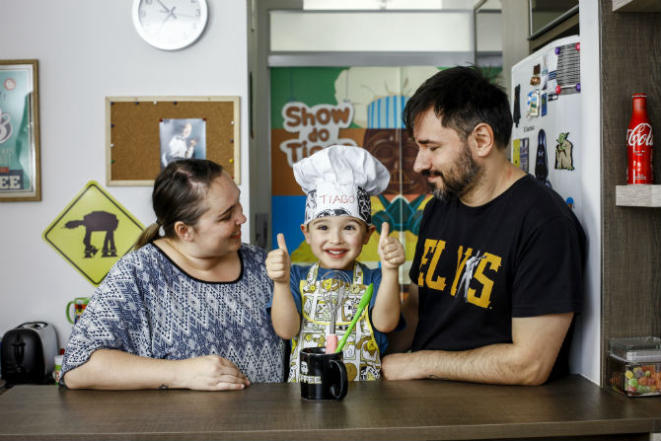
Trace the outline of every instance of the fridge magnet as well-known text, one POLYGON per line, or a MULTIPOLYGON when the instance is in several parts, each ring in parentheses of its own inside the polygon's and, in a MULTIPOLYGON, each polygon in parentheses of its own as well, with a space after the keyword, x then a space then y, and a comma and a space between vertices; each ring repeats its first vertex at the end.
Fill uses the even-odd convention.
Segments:
POLYGON ((572 197, 568 197, 565 202, 569 208, 573 210, 574 208, 574 199, 572 197))
POLYGON ((518 128, 520 119, 521 118, 520 101, 520 91, 521 87, 519 83, 515 87, 514 91, 513 118, 516 127, 518 128))
POLYGON ((547 60, 547 56, 545 53, 542 58, 541 80, 541 88, 542 90, 546 90, 548 85, 548 73, 547 60))
POLYGON ((557 57, 557 68, 549 73, 549 80, 551 88, 558 95, 567 95, 581 92, 580 63, 580 45, 573 43, 558 46, 553 50, 557 57))
POLYGON ((41 201, 39 120, 38 73, 38 60, 0 60, 0 202, 41 201))
POLYGON ((533 76, 532 76, 530 81, 530 85, 535 86, 540 85, 541 81, 540 75, 541 69, 539 64, 538 64, 533 67, 533 76))
POLYGON ((572 157, 573 144, 568 140, 569 132, 564 133, 560 133, 558 138, 556 141, 555 169, 565 169, 570 171, 574 170, 573 163, 573 155, 572 157))
POLYGON ((520 167, 520 139, 513 139, 512 150, 512 162, 516 167, 520 167))
POLYGON ((539 91, 535 90, 528 93, 527 100, 527 117, 535 117, 539 115, 539 91))
POLYGON ((548 172, 548 167, 546 149, 546 136, 545 132, 542 128, 538 134, 538 142, 536 158, 535 171, 535 177, 545 185, 552 189, 552 186, 548 178, 549 170, 548 172))
POLYGON ((518 139, 513 139, 512 150, 512 163, 527 173, 528 173, 528 166, 529 162, 528 157, 528 147, 529 143, 528 138, 522 138, 518 139))
POLYGON ((541 96, 541 117, 546 116, 547 112, 547 93, 543 93, 541 96))
POLYGON ((529 138, 520 138, 520 168, 527 173, 529 172, 529 138))

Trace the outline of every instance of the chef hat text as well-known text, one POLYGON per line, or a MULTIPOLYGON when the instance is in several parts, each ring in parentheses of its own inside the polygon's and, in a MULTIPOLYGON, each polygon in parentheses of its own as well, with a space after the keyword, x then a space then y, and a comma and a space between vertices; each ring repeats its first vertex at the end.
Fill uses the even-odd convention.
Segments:
POLYGON ((390 174, 383 164, 376 159, 365 149, 353 146, 333 145, 317 152, 309 157, 294 164, 294 175, 296 180, 306 194, 305 225, 317 218, 328 216, 350 216, 363 220, 366 224, 371 225, 371 205, 370 196, 380 195, 387 187, 390 180, 390 174))

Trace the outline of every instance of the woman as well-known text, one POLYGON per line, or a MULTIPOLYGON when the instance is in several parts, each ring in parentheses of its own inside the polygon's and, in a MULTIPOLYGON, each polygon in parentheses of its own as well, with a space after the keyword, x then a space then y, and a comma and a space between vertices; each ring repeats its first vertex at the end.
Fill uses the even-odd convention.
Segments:
POLYGON ((222 167, 208 160, 187 159, 170 163, 155 180, 152 200, 157 222, 146 229, 139 238, 133 251, 120 259, 93 295, 85 312, 74 328, 66 349, 62 368, 64 384, 71 388, 119 389, 180 388, 200 390, 238 390, 256 382, 277 382, 283 380, 284 343, 274 333, 266 308, 273 288, 263 265, 266 255, 263 250, 241 242, 241 226, 246 220, 239 200, 240 190, 222 167))

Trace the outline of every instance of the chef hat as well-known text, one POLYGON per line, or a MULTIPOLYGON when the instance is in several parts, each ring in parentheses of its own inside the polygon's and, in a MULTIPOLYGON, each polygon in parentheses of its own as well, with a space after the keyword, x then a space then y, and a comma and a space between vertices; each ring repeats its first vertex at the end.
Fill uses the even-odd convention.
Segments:
POLYGON ((371 225, 371 206, 370 195, 378 195, 387 188, 390 178, 390 174, 383 164, 376 159, 365 149, 353 146, 333 145, 317 152, 309 157, 294 164, 294 177, 307 195, 305 214, 305 226, 313 219, 326 216, 351 216, 362 220, 371 225))

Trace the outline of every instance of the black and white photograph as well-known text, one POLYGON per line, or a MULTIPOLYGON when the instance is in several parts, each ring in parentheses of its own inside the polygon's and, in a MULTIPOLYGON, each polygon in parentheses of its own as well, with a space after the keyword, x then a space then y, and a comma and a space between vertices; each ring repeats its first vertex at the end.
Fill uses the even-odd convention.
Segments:
POLYGON ((182 159, 194 158, 201 159, 206 159, 206 121, 203 119, 163 119, 160 123, 160 150, 161 168, 165 168, 170 162, 182 159))

